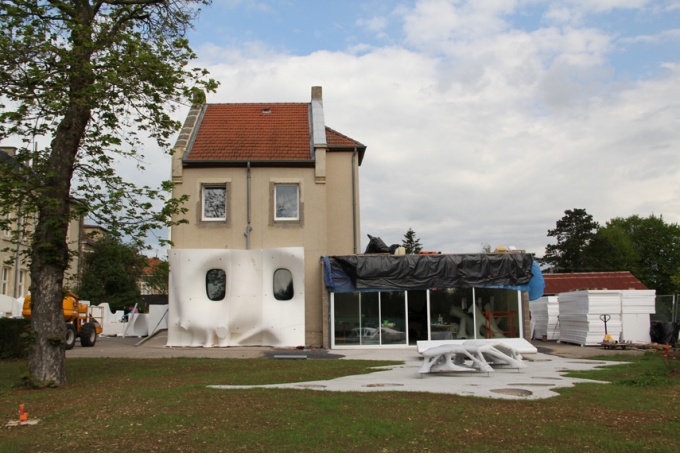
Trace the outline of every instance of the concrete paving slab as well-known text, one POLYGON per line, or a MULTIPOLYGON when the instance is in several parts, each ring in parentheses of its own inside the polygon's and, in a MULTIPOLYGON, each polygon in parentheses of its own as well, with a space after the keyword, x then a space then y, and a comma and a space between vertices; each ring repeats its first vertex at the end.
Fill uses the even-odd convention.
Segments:
MULTIPOLYGON (((251 386, 221 385, 209 386, 216 389, 274 388, 323 391, 356 392, 399 391, 437 393, 503 399, 523 399, 527 400, 542 399, 558 396, 556 389, 574 386, 576 383, 589 381, 582 379, 568 378, 563 373, 568 370, 589 370, 602 366, 620 364, 614 362, 567 358, 539 353, 525 358, 528 367, 519 370, 500 367, 489 373, 448 373, 418 374, 422 361, 417 352, 402 350, 399 359, 396 351, 375 350, 372 359, 386 359, 404 360, 403 364, 399 365, 376 368, 376 372, 368 374, 348 376, 336 379, 283 384, 251 386)), ((353 350, 349 350, 347 359, 361 359, 362 354, 353 355, 353 350)))
POLYGON ((586 347, 556 342, 531 341, 539 353, 523 355, 528 367, 520 369, 497 368, 492 373, 443 373, 420 375, 418 371, 422 365, 422 358, 415 347, 391 348, 338 349, 331 350, 311 348, 299 349, 287 349, 267 347, 185 348, 167 347, 167 332, 162 332, 154 336, 141 340, 135 337, 100 337, 94 347, 84 348, 77 344, 75 348, 66 352, 67 359, 86 357, 109 357, 143 359, 185 357, 226 359, 275 359, 281 355, 293 356, 304 355, 308 359, 349 359, 394 361, 398 364, 381 368, 370 374, 350 376, 332 380, 261 386, 213 386, 222 389, 245 388, 278 388, 305 389, 321 391, 353 391, 364 392, 387 391, 404 391, 438 393, 505 399, 541 399, 557 396, 556 389, 573 386, 586 380, 565 377, 566 370, 586 370, 620 363, 606 360, 607 356, 618 354, 631 356, 641 354, 646 350, 609 350, 598 347, 586 347), (598 360, 586 359, 597 356, 606 358, 598 360))

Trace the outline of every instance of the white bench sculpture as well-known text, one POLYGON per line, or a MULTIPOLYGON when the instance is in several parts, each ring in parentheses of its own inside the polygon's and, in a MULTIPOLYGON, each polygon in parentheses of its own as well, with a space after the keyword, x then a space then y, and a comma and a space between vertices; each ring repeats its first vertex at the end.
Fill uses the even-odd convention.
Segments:
POLYGON ((504 365, 516 369, 526 367, 520 354, 512 347, 501 343, 476 340, 472 340, 457 344, 442 345, 422 351, 424 361, 419 371, 420 374, 442 372, 494 372, 493 365, 504 365), (472 364, 467 364, 468 359, 472 364))

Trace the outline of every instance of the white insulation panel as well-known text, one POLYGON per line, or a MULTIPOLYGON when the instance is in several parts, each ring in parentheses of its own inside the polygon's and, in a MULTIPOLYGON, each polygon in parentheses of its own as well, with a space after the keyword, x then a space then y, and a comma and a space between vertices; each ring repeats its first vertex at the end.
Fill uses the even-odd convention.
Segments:
POLYGON ((278 346, 300 346, 305 344, 304 248, 279 248, 262 250, 215 250, 181 249, 169 251, 170 273, 170 285, 167 346, 178 347, 278 346), (276 300, 273 293, 273 277, 277 269, 287 269, 293 276, 293 297, 288 300, 276 300), (211 301, 207 294, 206 281, 207 273, 213 269, 223 270, 226 274, 226 286, 224 299, 211 301))

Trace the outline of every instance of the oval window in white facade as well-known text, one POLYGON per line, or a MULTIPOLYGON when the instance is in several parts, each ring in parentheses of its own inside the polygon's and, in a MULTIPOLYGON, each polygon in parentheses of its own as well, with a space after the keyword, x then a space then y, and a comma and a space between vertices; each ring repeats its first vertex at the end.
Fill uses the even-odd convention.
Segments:
POLYGON ((273 293, 276 300, 284 301, 291 300, 294 295, 294 290, 292 273, 286 269, 278 269, 274 272, 273 279, 273 293))
POLYGON ((219 269, 209 269, 206 274, 206 293, 208 298, 213 301, 220 301, 224 299, 226 294, 226 271, 219 269))

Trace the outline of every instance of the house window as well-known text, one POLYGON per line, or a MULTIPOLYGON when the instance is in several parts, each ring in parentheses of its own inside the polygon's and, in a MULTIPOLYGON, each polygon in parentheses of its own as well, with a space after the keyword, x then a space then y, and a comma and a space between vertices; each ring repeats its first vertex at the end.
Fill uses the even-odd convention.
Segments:
POLYGON ((19 272, 18 287, 17 295, 20 297, 24 296, 25 293, 26 281, 28 277, 28 272, 25 270, 20 270, 19 272))
POLYGON ((220 184, 216 185, 204 185, 202 191, 202 206, 203 210, 202 215, 202 220, 207 221, 226 221, 227 217, 227 189, 226 184, 220 184))
POLYGON ((300 219, 299 204, 299 184, 276 184, 274 194, 275 210, 274 217, 276 221, 296 221, 300 219))
POLYGON ((278 269, 274 272, 273 279, 273 293, 276 300, 284 301, 291 300, 294 295, 293 279, 292 274, 288 269, 278 269))
POLYGON ((2 271, 0 283, 0 293, 4 295, 8 295, 9 289, 9 277, 10 269, 6 267, 2 267, 2 271))
POLYGON ((226 271, 219 269, 210 269, 206 274, 206 292, 209 299, 213 301, 220 301, 224 299, 226 294, 226 271))
POLYGON ((12 231, 11 226, 12 217, 11 214, 7 213, 3 218, 3 236, 8 239, 10 239, 12 235, 12 231))

